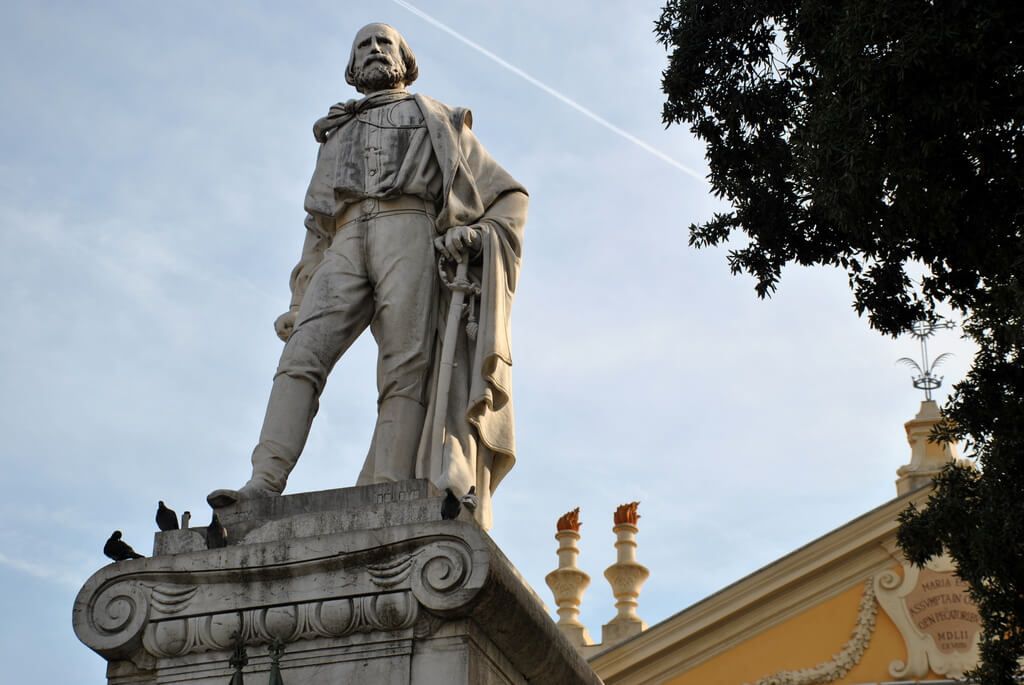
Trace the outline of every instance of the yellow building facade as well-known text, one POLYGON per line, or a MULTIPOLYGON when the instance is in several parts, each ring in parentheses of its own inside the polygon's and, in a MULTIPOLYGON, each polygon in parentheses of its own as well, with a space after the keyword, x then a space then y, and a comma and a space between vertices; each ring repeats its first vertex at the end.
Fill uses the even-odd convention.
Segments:
POLYGON ((976 663, 981 619, 948 558, 934 559, 922 570, 907 564, 896 545, 897 515, 910 504, 925 505, 933 476, 957 454, 948 447, 928 442, 928 434, 941 417, 936 403, 927 400, 916 417, 905 424, 912 460, 898 471, 897 497, 661 622, 613 644, 579 646, 607 685, 894 685, 898 683, 952 683, 976 663))

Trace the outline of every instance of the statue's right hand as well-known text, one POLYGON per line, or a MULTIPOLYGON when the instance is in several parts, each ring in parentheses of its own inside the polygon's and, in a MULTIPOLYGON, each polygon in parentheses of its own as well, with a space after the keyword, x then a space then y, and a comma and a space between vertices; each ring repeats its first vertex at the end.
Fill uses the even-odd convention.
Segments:
POLYGON ((290 310, 276 318, 274 324, 275 332, 282 341, 287 342, 293 331, 295 324, 297 311, 290 310))

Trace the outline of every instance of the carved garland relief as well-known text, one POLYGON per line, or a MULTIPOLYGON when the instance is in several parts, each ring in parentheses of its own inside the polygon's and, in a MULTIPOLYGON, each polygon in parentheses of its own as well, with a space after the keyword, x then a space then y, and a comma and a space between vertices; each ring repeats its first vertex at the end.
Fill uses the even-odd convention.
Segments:
POLYGON ((893 570, 886 571, 868 580, 859 607, 858 619, 851 638, 833 658, 812 668, 778 672, 760 679, 754 685, 822 685, 841 679, 860 662, 874 632, 877 606, 881 605, 900 631, 906 644, 907 660, 895 660, 890 664, 889 673, 895 678, 922 678, 931 672, 952 678, 961 678, 964 672, 977 665, 981 627, 980 618, 967 590, 967 584, 956 576, 954 567, 947 555, 931 560, 922 570, 904 563, 902 577, 893 570))
POLYGON ((780 671, 758 680, 754 685, 821 685, 833 682, 843 677, 859 663, 869 644, 874 631, 877 608, 875 601, 874 578, 867 580, 859 605, 858 617, 850 639, 832 659, 810 668, 795 670, 780 671))

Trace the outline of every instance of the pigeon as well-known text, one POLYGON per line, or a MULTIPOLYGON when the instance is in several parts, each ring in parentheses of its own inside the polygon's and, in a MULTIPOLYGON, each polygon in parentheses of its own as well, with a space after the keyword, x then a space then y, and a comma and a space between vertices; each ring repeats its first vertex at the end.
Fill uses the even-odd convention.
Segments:
POLYGON ((227 546, 227 541, 228 531, 221 523, 215 511, 211 521, 206 530, 206 541, 208 549, 222 548, 227 546))
POLYGON ((179 526, 177 514, 173 510, 166 507, 163 501, 158 501, 158 508, 155 519, 160 531, 165 531, 177 530, 179 526))
POLYGON ((188 529, 190 523, 191 515, 189 511, 185 511, 181 517, 181 529, 188 529))
POLYGON ((116 562, 131 559, 135 559, 146 558, 134 551, 132 547, 122 540, 122 531, 114 531, 105 544, 103 550, 106 556, 116 562))
POLYGON ((442 520, 452 520, 458 517, 461 509, 461 505, 458 499, 450 488, 446 488, 446 496, 442 504, 441 511, 442 520))
POLYGON ((474 514, 478 506, 479 500, 478 496, 475 493, 475 485, 470 487, 468 493, 460 498, 459 499, 460 504, 467 509, 470 514, 474 514))

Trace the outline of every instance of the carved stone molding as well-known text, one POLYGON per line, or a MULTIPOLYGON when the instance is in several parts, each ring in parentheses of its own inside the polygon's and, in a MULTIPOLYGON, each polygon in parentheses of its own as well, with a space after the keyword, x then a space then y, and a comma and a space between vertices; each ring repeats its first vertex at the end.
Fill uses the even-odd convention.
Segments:
POLYGON ((71 617, 77 637, 108 661, 107 682, 111 685, 226 682, 231 678, 230 656, 239 642, 250 647, 245 679, 265 683, 270 665, 270 647, 276 643, 286 647, 279 664, 285 682, 420 685, 495 682, 540 685, 600 685, 600 680, 546 614, 546 609, 490 538, 474 521, 440 520, 442 498, 424 481, 385 487, 377 485, 248 501, 231 513, 229 546, 215 549, 195 548, 196 530, 157 533, 156 556, 110 564, 96 572, 79 591, 71 617), (430 497, 402 499, 402 493, 420 492, 430 497), (380 500, 397 490, 398 499, 380 500))
POLYGON ((904 562, 902 578, 892 569, 879 575, 875 582, 879 603, 897 626, 906 644, 907 660, 894 660, 889 667, 890 674, 897 678, 923 678, 930 671, 952 678, 961 678, 964 672, 976 666, 979 658, 979 643, 981 635, 981 622, 976 608, 967 591, 967 584, 957 577, 951 559, 946 555, 933 559, 921 570, 904 562))
POLYGON ((850 639, 832 659, 810 668, 795 670, 780 671, 757 680, 755 685, 822 685, 836 681, 847 675, 860 661, 869 644, 874 631, 877 612, 876 596, 874 586, 876 581, 872 578, 866 581, 864 591, 859 604, 857 620, 850 639))
POLYGON ((276 640, 286 643, 314 637, 339 637, 359 632, 404 630, 415 625, 421 607, 437 612, 451 612, 466 604, 479 589, 488 565, 473 563, 474 549, 463 539, 439 535, 415 536, 363 549, 352 545, 352 534, 335 536, 338 540, 288 541, 155 558, 109 565, 93 576, 81 590, 74 609, 74 631, 85 644, 107 658, 125 658, 141 646, 154 657, 177 657, 196 652, 231 649, 239 638, 249 644, 268 644, 276 640), (321 554, 331 548, 350 550, 344 553, 321 554))
POLYGON ((464 585, 471 569, 472 562, 468 548, 454 541, 430 543, 412 553, 381 564, 371 565, 367 567, 372 582, 378 587, 386 589, 402 586, 410 587, 414 596, 426 608, 442 611, 450 606, 449 596, 464 585))
POLYGON ((271 644, 277 641, 284 644, 317 637, 341 637, 359 632, 403 630, 413 625, 417 618, 419 605, 409 592, 399 592, 260 609, 206 616, 157 621, 148 624, 143 635, 143 644, 147 652, 157 657, 175 657, 200 652, 232 649, 240 638, 247 645, 271 644))

